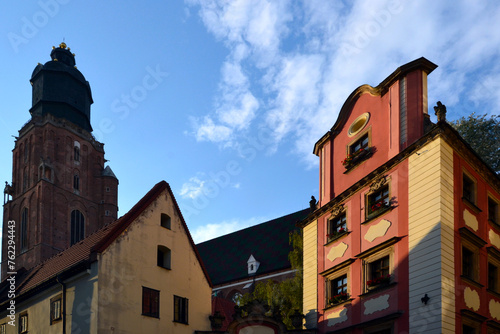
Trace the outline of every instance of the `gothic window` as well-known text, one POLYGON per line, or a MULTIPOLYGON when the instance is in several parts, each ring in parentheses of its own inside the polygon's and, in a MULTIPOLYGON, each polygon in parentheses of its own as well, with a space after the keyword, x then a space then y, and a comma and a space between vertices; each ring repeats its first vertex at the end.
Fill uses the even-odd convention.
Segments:
POLYGON ((84 232, 85 220, 83 214, 78 210, 73 210, 71 213, 71 245, 72 245, 78 242, 84 238, 84 232))
POLYGON ((79 190, 79 178, 78 174, 75 174, 73 180, 73 186, 74 190, 79 190))
POLYGON ((21 251, 25 251, 26 250, 28 245, 27 238, 28 218, 28 210, 27 208, 23 208, 21 215, 20 239, 20 247, 21 251))
POLYGON ((24 162, 26 163, 28 161, 29 151, 29 143, 26 141, 24 148, 24 162))
POLYGON ((76 146, 74 148, 74 160, 75 162, 79 162, 80 160, 80 148, 76 146))

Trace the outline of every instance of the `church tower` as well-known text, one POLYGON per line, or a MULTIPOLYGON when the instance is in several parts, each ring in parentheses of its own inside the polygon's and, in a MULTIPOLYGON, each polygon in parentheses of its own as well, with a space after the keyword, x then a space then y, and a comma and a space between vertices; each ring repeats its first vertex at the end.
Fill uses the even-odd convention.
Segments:
POLYGON ((117 202, 118 180, 109 166, 105 166, 104 145, 93 138, 90 120, 90 106, 93 102, 89 83, 75 65, 75 57, 65 43, 61 43, 58 47, 54 47, 50 55, 51 60, 35 67, 30 82, 32 86, 32 106, 30 110, 31 118, 19 131, 13 151, 13 171, 11 184, 6 183, 4 194, 4 206, 2 252, 2 280, 6 277, 6 273, 18 270, 23 267, 28 269, 74 244, 104 225, 116 220, 118 209, 117 202), (14 268, 7 266, 12 259, 8 242, 14 235, 15 253, 14 268), (16 223, 14 229, 9 227, 12 221, 16 223))

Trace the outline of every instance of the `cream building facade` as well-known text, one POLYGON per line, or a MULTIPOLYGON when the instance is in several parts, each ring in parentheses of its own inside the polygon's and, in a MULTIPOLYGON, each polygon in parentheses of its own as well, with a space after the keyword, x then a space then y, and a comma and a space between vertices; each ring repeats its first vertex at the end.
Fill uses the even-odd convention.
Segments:
POLYGON ((81 241, 30 270, 19 271, 15 277, 16 296, 13 300, 15 307, 11 316, 9 292, 11 285, 9 280, 3 280, 1 288, 0 333, 193 333, 197 330, 202 331, 210 330, 209 316, 211 312, 211 282, 204 268, 169 185, 163 181, 156 185, 123 217, 97 231, 81 241))

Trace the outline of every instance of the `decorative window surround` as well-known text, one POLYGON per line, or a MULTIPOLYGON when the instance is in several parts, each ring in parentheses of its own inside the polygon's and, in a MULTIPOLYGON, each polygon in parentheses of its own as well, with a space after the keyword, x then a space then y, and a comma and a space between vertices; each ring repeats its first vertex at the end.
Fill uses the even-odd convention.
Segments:
POLYGON ((466 280, 470 283, 476 286, 480 287, 484 286, 479 283, 480 278, 479 275, 480 268, 479 265, 479 250, 487 243, 479 237, 473 232, 466 227, 459 228, 461 239, 461 277, 466 280))

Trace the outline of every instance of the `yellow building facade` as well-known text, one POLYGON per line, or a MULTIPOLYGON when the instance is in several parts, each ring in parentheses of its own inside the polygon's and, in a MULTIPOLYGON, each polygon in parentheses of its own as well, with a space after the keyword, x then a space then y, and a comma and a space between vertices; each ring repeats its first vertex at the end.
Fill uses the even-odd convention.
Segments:
POLYGON ((47 261, 27 271, 20 272, 15 276, 16 284, 15 312, 12 317, 9 310, 10 300, 6 294, 2 294, 0 329, 6 333, 187 333, 210 330, 211 296, 211 284, 168 184, 164 181, 159 183, 124 216, 47 261))

